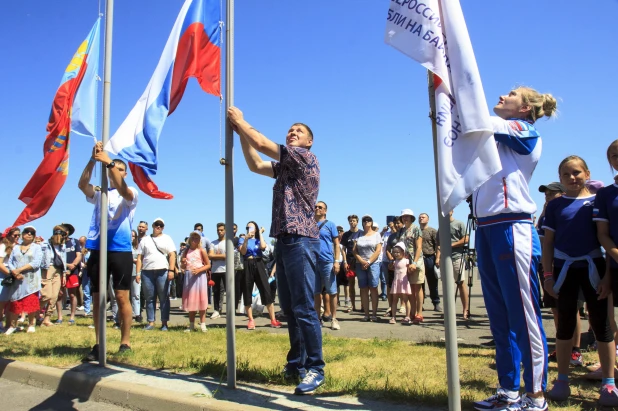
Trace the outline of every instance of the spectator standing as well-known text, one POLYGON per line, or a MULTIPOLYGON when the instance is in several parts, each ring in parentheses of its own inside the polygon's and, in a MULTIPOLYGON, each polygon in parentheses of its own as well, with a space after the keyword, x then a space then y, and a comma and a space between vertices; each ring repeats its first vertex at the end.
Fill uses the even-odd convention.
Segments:
POLYGON ((468 289, 462 277, 462 272, 464 268, 464 256, 465 246, 468 242, 469 238, 466 232, 466 226, 462 221, 456 220, 453 216, 453 211, 449 211, 450 223, 451 243, 452 251, 451 255, 453 268, 454 280, 457 286, 462 304, 463 312, 463 319, 466 320, 469 318, 469 300, 468 289))
MULTIPOLYGON (((388 283, 387 285, 389 259, 387 255, 387 246, 388 239, 392 232, 391 226, 394 225, 390 221, 383 229, 380 234, 382 239, 382 250, 381 255, 379 260, 380 264, 380 283, 381 289, 380 296, 380 300, 384 301, 388 301, 388 283)), ((377 231, 377 224, 376 229, 377 231)))
POLYGON ((241 254, 244 258, 244 275, 241 281, 241 290, 246 313, 249 319, 247 327, 250 330, 254 330, 255 326, 251 304, 254 285, 258 288, 262 305, 266 306, 271 322, 271 327, 276 328, 281 328, 281 323, 276 319, 274 311, 274 300, 270 292, 269 279, 263 260, 263 251, 268 247, 263 237, 263 232, 254 221, 247 222, 247 233, 245 241, 239 241, 241 254), (256 232, 259 237, 256 239, 256 232))
POLYGON ((337 285, 337 298, 339 305, 345 307, 349 307, 349 297, 348 280, 344 266, 346 262, 346 253, 342 243, 342 238, 345 232, 344 228, 341 226, 337 226, 338 238, 339 238, 340 258, 340 270, 336 273, 337 285), (341 302, 340 293, 340 287, 343 287, 344 293, 344 303, 341 302))
MULTIPOLYGON (((65 243, 66 257, 66 266, 67 272, 66 287, 70 300, 70 314, 69 325, 75 325, 75 313, 78 305, 80 280, 80 267, 82 259, 82 254, 81 247, 78 240, 71 237, 75 233, 75 229, 70 223, 63 223, 60 225, 64 228, 66 235, 65 243)), ((60 306, 57 302, 57 308, 62 309, 62 301, 60 301, 60 306)))
POLYGON ((277 238, 277 276, 280 304, 287 317, 290 347, 283 373, 288 377, 300 376, 302 380, 295 390, 295 394, 312 394, 324 381, 324 365, 321 330, 318 315, 307 303, 314 295, 317 256, 319 249, 319 231, 314 219, 315 206, 319 189, 320 171, 317 158, 310 150, 313 144, 313 133, 309 127, 301 123, 293 124, 288 131, 285 145, 278 145, 268 139, 244 120, 242 112, 232 106, 227 112, 235 130, 240 134, 243 153, 250 170, 276 179, 273 191, 273 217, 270 236, 277 238), (261 159, 258 151, 274 159, 273 163, 261 159))
POLYGON ((440 299, 438 287, 439 282, 434 270, 434 266, 439 268, 440 264, 440 252, 439 243, 437 239, 438 231, 434 228, 429 226, 429 217, 427 213, 421 213, 419 216, 419 224, 422 234, 422 250, 426 276, 425 277, 427 286, 431 300, 434 306, 434 311, 438 312, 442 312, 442 308, 440 304, 440 299))
POLYGON ((394 316, 394 313, 391 313, 392 306, 397 306, 398 298, 392 293, 392 289, 395 275, 394 268, 395 257, 392 253, 393 246, 400 242, 403 234, 403 224, 400 216, 396 216, 393 220, 392 234, 388 238, 386 245, 386 253, 389 263, 388 267, 387 290, 388 300, 389 306, 385 314, 387 316, 394 316))
POLYGON ((315 219, 318 225, 320 240, 320 249, 317 260, 317 269, 315 293, 315 310, 319 313, 322 300, 322 290, 325 289, 324 298, 324 315, 321 320, 326 322, 331 321, 331 329, 336 330, 340 329, 339 321, 336 319, 337 297, 336 274, 340 269, 340 265, 339 260, 340 256, 339 239, 336 226, 332 221, 327 220, 327 207, 326 203, 322 201, 318 201, 315 208, 315 219))
POLYGON ((184 332, 191 332, 195 330, 195 316, 199 311, 200 319, 200 328, 202 332, 207 332, 206 321, 206 311, 208 307, 208 278, 207 271, 211 268, 211 264, 205 249, 201 247, 201 234, 197 231, 193 231, 189 237, 189 246, 185 248, 184 252, 181 258, 181 266, 185 271, 183 292, 182 299, 182 306, 189 314, 190 325, 184 332))
POLYGON ((348 216, 348 221, 350 228, 348 231, 343 234, 341 241, 346 253, 346 258, 344 262, 344 268, 348 284, 349 295, 350 301, 345 303, 347 308, 344 312, 356 311, 355 296, 355 282, 356 284, 355 276, 347 276, 348 271, 354 272, 356 265, 356 259, 353 251, 355 242, 363 233, 358 227, 358 216, 353 214, 348 216))
POLYGON ((92 305, 91 282, 87 268, 87 262, 90 256, 90 251, 85 247, 86 241, 86 237, 82 236, 79 240, 80 245, 82 252, 82 261, 80 265, 80 275, 82 283, 83 296, 84 306, 84 317, 92 317, 92 305))
POLYGON ((10 327, 8 315, 4 318, 5 309, 9 303, 12 289, 10 285, 3 286, 1 283, 5 278, 10 277, 10 274, 8 266, 8 262, 13 249, 17 244, 20 234, 19 228, 15 227, 5 231, 6 235, 1 238, 0 245, 0 333, 3 333, 10 327), (2 323, 2 319, 6 324, 6 330, 2 323))
POLYGON ((405 316, 401 323, 407 325, 411 324, 411 306, 409 300, 412 290, 409 283, 407 272, 407 267, 409 264, 409 260, 405 256, 405 245, 403 242, 399 242, 391 249, 391 253, 394 258, 393 267, 394 265, 394 277, 391 289, 393 294, 391 312, 392 317, 389 321, 390 324, 396 324, 397 300, 401 298, 402 304, 406 310, 405 316))
POLYGON ((143 321, 141 313, 142 313, 140 305, 141 295, 141 284, 137 280, 137 272, 136 268, 138 257, 138 245, 139 247, 138 233, 134 230, 132 230, 132 247, 133 267, 132 274, 131 291, 130 296, 134 319, 139 323, 143 321))
POLYGON ((211 319, 215 319, 220 317, 220 312, 222 311, 223 297, 225 291, 226 275, 226 251, 225 228, 225 223, 219 223, 216 225, 218 238, 212 242, 212 248, 207 252, 212 265, 211 272, 211 276, 214 283, 213 292, 214 304, 214 310, 211 319))
POLYGON ((425 271, 424 262, 422 256, 422 234, 420 228, 414 224, 415 218, 412 209, 404 209, 401 214, 401 218, 404 225, 403 232, 401 238, 406 247, 407 258, 411 261, 408 267, 408 278, 411 285, 412 291, 410 302, 411 302, 411 308, 414 313, 413 323, 418 324, 423 321, 422 309, 423 307, 423 292, 422 285, 425 280, 425 271))
MULTIPOLYGON (((101 252, 107 253, 107 276, 111 275, 113 287, 120 311, 121 337, 119 352, 124 352, 130 350, 130 331, 132 320, 132 311, 130 301, 131 273, 133 268, 131 237, 131 229, 134 214, 138 200, 138 193, 135 188, 127 186, 125 179, 127 175, 127 165, 120 159, 112 160, 104 150, 102 142, 97 142, 93 150, 92 155, 79 180, 78 186, 85 195, 88 202, 95 205, 85 247, 90 250, 87 269, 91 282, 91 287, 93 300, 98 302, 99 287, 99 265, 101 252), (100 250, 100 220, 101 192, 97 190, 89 183, 96 162, 100 162, 106 167, 109 180, 109 189, 107 199, 108 217, 108 239, 107 250, 100 250)), ((95 334, 98 340, 99 315, 105 315, 105 311, 100 314, 97 302, 94 306, 94 316, 95 334)), ((98 361, 99 348, 96 343, 90 354, 85 357, 84 361, 98 361)))
POLYGON ((377 322, 378 296, 378 289, 380 264, 377 261, 381 253, 381 247, 382 247, 380 234, 372 230, 373 220, 370 215, 365 215, 362 219, 363 234, 356 239, 353 251, 356 263, 356 275, 361 295, 361 304, 365 314, 362 320, 363 322, 372 321, 377 322), (371 318, 369 315, 369 297, 371 294, 372 312, 371 318))
MULTIPOLYGON (((61 289, 66 283, 66 275, 67 269, 65 241, 67 234, 62 226, 56 225, 53 229, 52 237, 46 242, 41 243, 43 255, 43 260, 41 264, 41 269, 42 284, 40 301, 41 319, 41 325, 48 326, 52 326, 51 319, 53 313, 56 308, 56 303, 59 297, 61 289)), ((55 323, 59 324, 63 323, 61 315, 55 323)))
POLYGON ((40 308, 38 295, 41 288, 41 276, 40 269, 43 258, 43 253, 40 245, 33 242, 37 232, 33 226, 26 226, 22 232, 22 243, 13 247, 8 263, 9 272, 13 279, 13 284, 11 287, 11 292, 9 309, 10 321, 9 327, 4 334, 9 335, 13 333, 17 330, 16 320, 23 312, 28 314, 28 325, 27 333, 35 333, 36 315, 40 308))
POLYGON ((173 278, 176 261, 176 247, 170 236, 163 233, 165 225, 163 218, 156 218, 153 222, 151 235, 142 239, 137 249, 138 257, 136 264, 136 281, 143 282, 142 288, 145 294, 147 318, 148 324, 144 329, 153 331, 155 322, 155 295, 159 298, 161 320, 162 324, 161 331, 168 331, 167 325, 170 313, 170 301, 169 296, 170 282, 173 278))

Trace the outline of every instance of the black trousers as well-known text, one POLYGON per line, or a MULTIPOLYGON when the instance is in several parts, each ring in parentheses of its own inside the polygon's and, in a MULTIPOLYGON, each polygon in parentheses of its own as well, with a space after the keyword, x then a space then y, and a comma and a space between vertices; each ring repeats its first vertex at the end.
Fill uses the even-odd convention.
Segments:
POLYGON ((427 295, 425 286, 429 288, 429 294, 433 304, 440 304, 440 299, 438 289, 438 285, 439 281, 436 277, 434 270, 435 262, 435 255, 428 256, 424 256, 425 274, 425 278, 424 289, 425 295, 427 295))
POLYGON ((211 279, 214 281, 213 292, 214 310, 220 312, 222 308, 223 301, 223 297, 225 290, 226 283, 225 276, 225 272, 216 273, 212 272, 211 275, 211 279))
MULTIPOLYGON (((556 333, 556 338, 560 340, 571 340, 576 326, 576 318, 578 314, 578 299, 580 288, 583 293, 589 312, 589 322, 597 340, 601 342, 609 342, 613 341, 613 333, 610 326, 610 320, 608 314, 608 299, 599 300, 596 291, 592 286, 589 279, 588 267, 576 268, 570 267, 566 274, 566 278, 559 291, 557 302, 558 316, 558 323, 556 333)), ((605 271, 605 261, 602 257, 594 260, 600 277, 603 278, 605 271)), ((556 280, 562 267, 554 267, 554 277, 556 280)))

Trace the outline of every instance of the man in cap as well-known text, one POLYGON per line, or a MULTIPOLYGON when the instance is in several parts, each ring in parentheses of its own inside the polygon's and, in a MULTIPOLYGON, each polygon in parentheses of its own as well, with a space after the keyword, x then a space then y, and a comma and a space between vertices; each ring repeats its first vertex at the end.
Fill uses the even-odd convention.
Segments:
POLYGON ((169 235, 163 233, 165 225, 163 218, 156 218, 152 225, 152 234, 141 241, 138 245, 136 267, 136 282, 144 281, 142 288, 145 295, 147 319, 148 323, 144 330, 154 330, 156 297, 159 299, 161 320, 162 324, 161 331, 168 331, 167 325, 170 314, 170 301, 169 297, 170 283, 174 276, 176 261, 176 250, 175 243, 169 235))
MULTIPOLYGON (((130 329, 132 321, 132 309, 129 295, 131 286, 133 265, 131 234, 133 219, 138 200, 138 191, 133 187, 127 186, 125 179, 127 175, 127 166, 125 162, 119 159, 112 160, 104 150, 102 142, 97 142, 92 151, 92 155, 81 176, 78 185, 79 189, 84 193, 88 202, 94 205, 94 210, 87 236, 86 247, 90 252, 87 268, 91 281, 91 288, 94 302, 94 315, 95 333, 98 342, 99 315, 105 315, 105 312, 99 313, 98 301, 99 287, 99 265, 101 252, 107 253, 107 275, 112 275, 112 284, 119 307, 121 328, 121 336, 119 352, 124 352, 130 350, 130 329), (101 192, 96 190, 90 182, 96 162, 102 163, 107 170, 109 181, 109 188, 107 198, 108 215, 107 250, 100 250, 101 225, 100 220, 101 192)), ((96 343, 90 354, 83 359, 86 361, 99 361, 99 347, 96 343)))

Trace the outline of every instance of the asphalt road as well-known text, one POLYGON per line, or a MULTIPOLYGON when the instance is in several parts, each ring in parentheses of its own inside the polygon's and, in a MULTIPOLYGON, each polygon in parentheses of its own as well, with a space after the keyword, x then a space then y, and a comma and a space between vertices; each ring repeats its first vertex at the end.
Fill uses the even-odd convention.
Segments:
MULTIPOLYGON (((378 308, 379 322, 362 322, 363 312, 344 313, 343 308, 339 308, 337 315, 341 329, 336 331, 329 329, 330 323, 326 323, 322 333, 337 336, 359 338, 393 338, 418 342, 436 342, 443 341, 445 337, 442 313, 433 311, 433 306, 428 297, 424 305, 424 322, 419 325, 404 326, 400 323, 392 325, 387 322, 390 318, 383 315, 387 307, 387 302, 379 301, 378 308)), ((461 303, 459 299, 454 303, 457 315, 457 335, 459 343, 468 344, 479 344, 492 339, 478 275, 475 270, 472 279, 473 284, 470 303, 471 318, 467 321, 463 320, 461 303)), ((181 299, 171 301, 171 308, 170 325, 188 325, 188 314, 180 309, 181 299)), ((550 309, 543 309, 543 322, 550 347, 555 342, 555 329, 550 309)), ((266 315, 256 316, 256 329, 277 333, 287 334, 285 327, 278 329, 270 329, 270 322, 266 315)), ((213 312, 212 304, 208 311, 207 327, 225 327, 226 321, 223 311, 220 318, 211 320, 209 315, 213 312)), ((246 329, 247 323, 247 316, 238 313, 235 318, 237 329, 241 332, 253 332, 246 329)), ((155 314, 157 329, 152 332, 159 332, 160 324, 160 313, 157 309, 155 314)), ((588 321, 582 320, 582 332, 585 333, 588 328, 588 321)), ((357 306, 360 307, 360 293, 357 289, 357 306)), ((275 302, 275 311, 279 310, 278 302, 275 302)), ((398 314, 398 320, 402 319, 403 315, 398 314)), ((444 308, 444 300, 441 303, 444 308)))
POLYGON ((18 383, 2 378, 0 378, 0 396, 2 399, 2 404, 0 408, 5 410, 20 411, 30 410, 35 411, 66 411, 70 410, 91 411, 118 411, 123 410, 123 408, 103 403, 99 403, 91 401, 83 402, 67 395, 57 393, 52 391, 18 383))

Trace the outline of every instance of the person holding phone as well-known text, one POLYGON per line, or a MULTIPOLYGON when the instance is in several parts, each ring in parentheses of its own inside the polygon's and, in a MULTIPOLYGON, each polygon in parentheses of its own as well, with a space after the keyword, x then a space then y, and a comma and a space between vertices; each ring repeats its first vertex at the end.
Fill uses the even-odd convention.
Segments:
POLYGON ((266 307, 271 321, 271 327, 276 328, 281 328, 281 323, 276 319, 273 304, 274 300, 270 291, 270 286, 268 280, 268 275, 263 260, 263 252, 266 248, 266 243, 263 237, 263 231, 258 229, 259 226, 254 221, 250 221, 246 226, 247 233, 245 238, 240 245, 240 252, 244 258, 244 281, 241 282, 240 286, 246 313, 249 319, 247 330, 255 330, 255 324, 251 304, 254 285, 256 285, 259 291, 262 304, 266 307))

